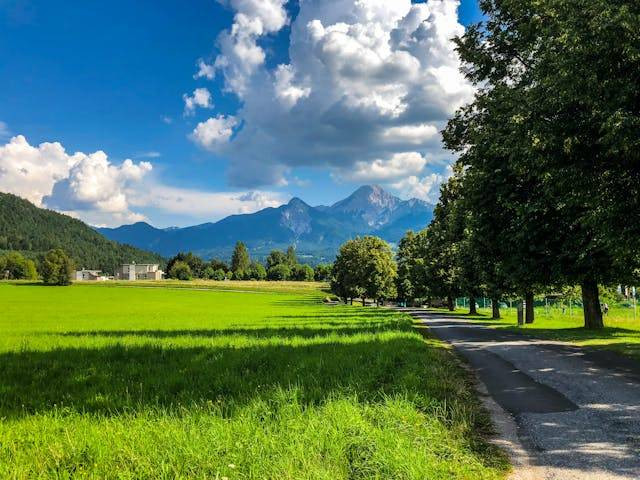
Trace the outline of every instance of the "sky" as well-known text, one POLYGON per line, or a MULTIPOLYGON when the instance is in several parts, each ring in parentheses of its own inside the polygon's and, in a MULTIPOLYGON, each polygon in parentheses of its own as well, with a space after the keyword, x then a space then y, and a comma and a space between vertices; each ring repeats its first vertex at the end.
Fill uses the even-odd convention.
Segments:
POLYGON ((473 97, 473 88, 459 72, 460 64, 451 39, 481 17, 476 0, 431 0, 413 3, 409 0, 162 0, 67 2, 0 0, 0 191, 17 194, 40 206, 63 212, 97 226, 115 226, 143 220, 160 227, 193 225, 283 204, 296 195, 312 205, 331 204, 364 184, 379 184, 400 197, 437 201, 439 185, 447 178, 453 157, 443 149, 439 132, 454 111, 473 97))

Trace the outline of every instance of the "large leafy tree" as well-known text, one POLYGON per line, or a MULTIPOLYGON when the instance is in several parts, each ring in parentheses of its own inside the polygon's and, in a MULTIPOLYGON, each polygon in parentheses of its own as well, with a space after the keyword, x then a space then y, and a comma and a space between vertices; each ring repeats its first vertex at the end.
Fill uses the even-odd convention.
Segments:
POLYGON ((46 284, 63 286, 71 284, 72 276, 75 268, 72 259, 61 249, 52 249, 45 256, 41 266, 42 272, 41 272, 43 280, 46 284))
POLYGON ((561 0, 541 0, 534 2, 515 0, 483 0, 481 7, 487 18, 484 24, 472 27, 457 42, 468 76, 480 88, 475 102, 460 112, 449 125, 447 142, 450 147, 465 153, 461 161, 480 177, 486 178, 496 171, 500 177, 506 173, 511 182, 501 186, 499 200, 511 206, 505 236, 517 245, 528 245, 530 251, 505 249, 505 269, 523 284, 550 283, 579 283, 582 287, 586 327, 602 328, 597 285, 631 277, 637 256, 631 240, 638 231, 637 222, 621 221, 622 192, 636 192, 631 204, 638 203, 638 70, 639 63, 637 26, 640 12, 638 2, 591 0, 568 2, 561 0))

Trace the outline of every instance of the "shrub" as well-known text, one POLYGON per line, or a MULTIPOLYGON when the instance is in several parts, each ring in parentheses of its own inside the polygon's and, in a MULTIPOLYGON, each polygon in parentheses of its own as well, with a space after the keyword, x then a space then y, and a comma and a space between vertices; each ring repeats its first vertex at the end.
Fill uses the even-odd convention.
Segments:
POLYGON ((291 276, 291 270, 289 266, 285 264, 280 264, 272 267, 268 270, 267 275, 267 279, 274 281, 281 281, 288 280, 291 276))

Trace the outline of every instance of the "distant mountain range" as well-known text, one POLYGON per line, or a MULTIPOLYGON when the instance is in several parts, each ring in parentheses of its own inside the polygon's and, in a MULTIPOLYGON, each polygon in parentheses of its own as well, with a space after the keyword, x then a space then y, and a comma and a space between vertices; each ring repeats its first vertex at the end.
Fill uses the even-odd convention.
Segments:
POLYGON ((191 251, 207 259, 214 258, 229 259, 236 241, 244 241, 254 258, 263 259, 272 249, 284 249, 290 245, 295 245, 299 256, 310 263, 332 260, 343 242, 358 235, 373 234, 381 237, 391 243, 397 243, 408 229, 419 230, 427 226, 432 219, 433 205, 417 199, 404 201, 390 194, 378 186, 363 186, 347 198, 329 206, 312 207, 298 198, 293 198, 288 204, 275 208, 268 208, 252 214, 233 215, 217 222, 182 228, 158 229, 144 222, 113 228, 101 228, 97 230, 109 239, 159 253, 164 256, 171 256, 179 252, 191 251))

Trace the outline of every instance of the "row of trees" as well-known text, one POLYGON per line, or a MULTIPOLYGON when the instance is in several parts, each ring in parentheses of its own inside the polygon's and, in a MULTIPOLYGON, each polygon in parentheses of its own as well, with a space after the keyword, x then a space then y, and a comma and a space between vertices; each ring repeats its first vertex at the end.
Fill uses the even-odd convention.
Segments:
POLYGON ((169 260, 167 267, 168 277, 183 280, 195 278, 217 280, 231 279, 236 280, 261 280, 282 281, 286 280, 301 281, 328 281, 331 274, 331 265, 322 264, 315 267, 315 269, 308 265, 299 263, 294 247, 289 247, 287 251, 273 250, 268 256, 264 264, 251 259, 248 249, 244 243, 238 242, 234 249, 230 264, 217 259, 207 262, 192 253, 181 253, 169 260))
POLYGON ((446 146, 460 155, 453 176, 445 186, 432 223, 424 232, 406 235, 399 248, 400 294, 407 297, 424 295, 424 289, 450 299, 461 293, 473 298, 483 292, 496 300, 510 292, 527 299, 527 321, 533 322, 533 295, 538 292, 567 285, 581 285, 586 328, 603 328, 598 285, 633 284, 639 279, 640 256, 637 244, 640 232, 640 84, 637 73, 640 69, 637 27, 640 23, 640 3, 632 1, 584 0, 576 3, 559 0, 528 2, 520 0, 484 0, 480 2, 486 20, 456 39, 458 53, 465 63, 465 74, 478 88, 473 102, 459 110, 443 132, 446 146))
POLYGON ((26 258, 21 254, 17 252, 8 252, 0 256, 0 278, 4 279, 21 280, 37 280, 40 276, 45 283, 55 285, 70 285, 75 269, 74 263, 66 253, 60 249, 52 249, 44 256, 39 263, 39 268, 36 268, 36 263, 31 259, 26 258))

